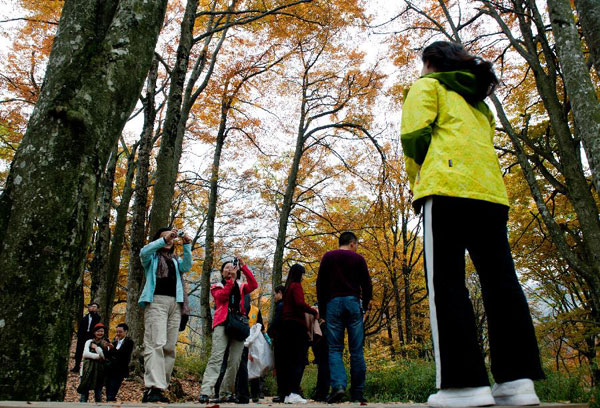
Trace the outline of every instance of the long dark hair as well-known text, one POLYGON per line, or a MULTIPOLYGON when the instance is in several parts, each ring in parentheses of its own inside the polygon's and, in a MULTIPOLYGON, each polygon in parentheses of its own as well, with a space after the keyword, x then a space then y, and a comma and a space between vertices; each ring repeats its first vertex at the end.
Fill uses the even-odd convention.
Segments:
POLYGON ((463 70, 469 71, 475 75, 476 79, 476 94, 473 98, 480 102, 493 93, 499 82, 494 72, 491 62, 485 60, 480 57, 471 54, 466 51, 462 45, 444 41, 437 41, 424 48, 422 55, 422 62, 429 64, 436 72, 443 72, 463 70))
MULTIPOLYGON (((171 228, 165 227, 158 229, 153 238, 152 241, 153 242, 159 239, 160 238, 162 233, 167 231, 171 231, 171 228)), ((175 245, 173 244, 170 249, 166 250, 169 254, 173 254, 175 249, 175 245)))
POLYGON ((302 276, 305 272, 305 268, 301 265, 297 263, 293 265, 292 265, 289 270, 288 275, 285 286, 285 292, 287 292, 287 290, 292 282, 301 282, 302 280, 302 276))

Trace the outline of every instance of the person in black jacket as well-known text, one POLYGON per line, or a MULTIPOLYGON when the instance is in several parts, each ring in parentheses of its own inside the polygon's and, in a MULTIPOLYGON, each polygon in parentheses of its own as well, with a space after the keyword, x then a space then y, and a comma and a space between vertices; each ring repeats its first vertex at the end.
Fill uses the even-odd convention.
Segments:
POLYGON ((286 387, 284 383, 283 370, 283 366, 284 360, 280 338, 281 328, 283 320, 283 297, 285 289, 283 285, 279 285, 275 289, 274 295, 275 309, 272 320, 270 322, 267 331, 268 336, 271 338, 274 349, 274 361, 277 386, 277 396, 273 398, 273 402, 278 403, 283 403, 285 398, 285 391, 286 387))
POLYGON ((116 401, 116 397, 119 389, 123 381, 129 374, 129 365, 134 345, 133 340, 127 336, 128 332, 128 325, 124 323, 117 325, 115 340, 109 345, 109 349, 107 353, 107 360, 108 364, 106 382, 106 390, 107 402, 116 401))
MULTIPOLYGON (((239 367, 236 378, 236 393, 237 403, 242 404, 248 404, 251 396, 253 402, 257 403, 260 398, 260 378, 256 378, 251 380, 248 379, 248 347, 244 347, 241 358, 240 366, 239 367), (251 391, 249 394, 249 384, 251 391)), ((244 307, 246 311, 246 315, 248 318, 252 306, 250 294, 246 294, 244 298, 244 307)), ((264 333, 264 325, 261 313, 259 309, 258 312, 255 324, 257 323, 261 324, 263 333, 264 333)))
POLYGON ((80 370, 80 367, 85 344, 87 340, 94 338, 93 330, 96 325, 101 322, 101 317, 98 313, 99 304, 95 302, 91 302, 88 306, 88 314, 83 317, 79 323, 77 334, 77 343, 75 355, 75 364, 71 371, 77 374, 80 370))

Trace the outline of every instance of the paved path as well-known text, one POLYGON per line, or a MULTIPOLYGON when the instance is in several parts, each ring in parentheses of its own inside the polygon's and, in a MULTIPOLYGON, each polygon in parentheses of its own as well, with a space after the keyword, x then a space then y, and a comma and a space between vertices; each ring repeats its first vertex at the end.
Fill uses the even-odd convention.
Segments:
MULTIPOLYGON (((121 407, 132 408, 146 408, 162 406, 163 407, 167 406, 170 408, 189 408, 194 407, 203 408, 231 407, 246 408, 256 408, 279 407, 284 408, 291 405, 267 403, 233 404, 220 404, 216 405, 212 404, 207 405, 196 403, 174 404, 152 404, 130 403, 122 402, 124 403, 104 403, 95 405, 102 407, 110 407, 117 408, 121 407)), ((34 402, 12 401, 0 401, 0 408, 81 408, 85 406, 84 404, 71 402, 34 402)), ((426 404, 414 404, 389 402, 391 403, 372 403, 364 404, 366 407, 379 408, 405 408, 426 407, 426 404)), ((304 405, 300 404, 295 406, 307 408, 342 407, 359 407, 363 404, 353 403, 346 403, 331 405, 323 403, 309 403, 304 405)), ((588 408, 588 404, 578 403, 571 404, 549 403, 543 403, 538 407, 545 408, 588 408)), ((493 408, 501 408, 501 406, 496 406, 493 408)))

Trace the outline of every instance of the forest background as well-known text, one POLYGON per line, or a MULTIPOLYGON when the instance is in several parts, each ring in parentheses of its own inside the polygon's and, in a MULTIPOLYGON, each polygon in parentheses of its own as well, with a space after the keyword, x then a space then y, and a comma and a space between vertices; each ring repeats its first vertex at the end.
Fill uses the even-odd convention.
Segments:
MULTIPOLYGON (((437 39, 461 42, 472 52, 492 61, 503 84, 489 101, 497 115, 496 145, 511 203, 509 234, 515 261, 532 310, 548 380, 536 384, 544 400, 594 400, 600 376, 597 355, 600 314, 600 221, 598 215, 600 176, 600 107, 598 100, 600 61, 600 3, 593 0, 405 1, 242 0, 106 1, 15 0, 2 2, 0 82, 0 263, 4 276, 0 286, 0 399, 64 399, 68 356, 74 325, 88 301, 98 301, 104 321, 112 328, 126 320, 138 347, 133 360, 138 376, 141 371, 142 313, 136 302, 144 282, 138 252, 158 228, 169 224, 193 235, 194 268, 185 278, 193 309, 189 327, 180 335, 178 370, 198 377, 210 344, 211 304, 207 289, 222 261, 234 255, 245 259, 260 283, 252 298, 266 318, 271 313, 271 289, 282 282, 290 265, 300 261, 308 270, 304 285, 309 304, 316 301, 314 284, 321 254, 336 247, 340 231, 356 231, 373 279, 375 297, 365 322, 370 398, 422 401, 433 388, 432 354, 423 267, 420 217, 412 210, 399 139, 402 93, 419 77, 421 48, 437 39)), ((475 271, 469 262, 466 280, 477 317, 481 348, 488 354, 484 309, 475 271)))

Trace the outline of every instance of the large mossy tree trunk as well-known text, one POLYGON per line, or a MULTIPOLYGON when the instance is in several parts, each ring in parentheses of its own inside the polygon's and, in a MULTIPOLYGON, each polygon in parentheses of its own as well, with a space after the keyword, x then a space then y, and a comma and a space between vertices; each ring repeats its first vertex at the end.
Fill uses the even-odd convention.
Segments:
POLYGON ((0 289, 0 400, 60 400, 64 399, 69 353, 72 313, 93 223, 98 184, 109 157, 141 90, 165 14, 167 0, 66 0, 39 99, 33 112, 23 139, 12 163, 5 189, 0 198, 0 268, 3 272, 0 289))
POLYGON ((146 88, 146 94, 142 101, 144 106, 144 121, 137 162, 137 171, 135 180, 134 203, 133 201, 130 235, 130 248, 126 318, 126 323, 130 326, 129 334, 134 342, 134 349, 131 360, 133 368, 133 374, 138 376, 143 373, 143 341, 144 333, 143 310, 138 304, 145 277, 139 254, 145 243, 150 161, 153 146, 154 130, 154 124, 157 113, 155 105, 156 87, 158 71, 158 60, 154 59, 149 72, 146 88))

